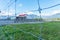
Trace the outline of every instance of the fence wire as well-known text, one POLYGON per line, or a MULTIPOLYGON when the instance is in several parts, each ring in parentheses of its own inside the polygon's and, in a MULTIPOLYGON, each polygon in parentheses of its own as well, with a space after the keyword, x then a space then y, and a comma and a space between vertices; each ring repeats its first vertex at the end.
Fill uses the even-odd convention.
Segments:
MULTIPOLYGON (((44 20, 43 19, 41 21, 40 18, 39 19, 26 19, 26 17, 16 17, 16 2, 17 2, 17 0, 10 1, 11 3, 8 3, 9 5, 8 5, 8 11, 9 11, 9 7, 11 7, 12 4, 14 4, 15 5, 15 16, 16 18, 12 20, 12 19, 0 19, 0 40, 15 40, 15 34, 17 32, 17 33, 23 32, 24 34, 27 34, 33 36, 34 38, 37 38, 37 40, 41 40, 39 38, 42 37, 41 33, 42 34, 41 32, 42 32, 43 26, 42 23, 44 23, 44 20), (20 29, 18 31, 15 31, 17 29, 15 26, 12 26, 14 30, 13 32, 10 33, 9 31, 4 31, 8 29, 4 29, 5 27, 4 26, 11 25, 11 24, 34 24, 34 23, 40 23, 40 24, 42 27, 41 27, 40 30, 39 30, 41 34, 38 33, 39 36, 35 35, 33 32, 27 32, 27 31, 25 31, 26 30, 20 29), (14 3, 15 3, 15 4, 14 3), (42 29, 41 28, 42 28, 42 29)), ((41 10, 49 9, 54 7, 60 5, 60 4, 55 5, 47 8, 43 8, 43 9, 41 9, 39 8, 37 11, 41 12, 41 10)), ((40 5, 39 2, 38 5, 40 5)), ((6 10, 5 8, 4 10, 6 10)), ((40 6, 39 6, 40 7, 40 6)), ((18 26, 17 26, 18 27, 18 26)), ((27 28, 26 28, 27 29, 27 28)))

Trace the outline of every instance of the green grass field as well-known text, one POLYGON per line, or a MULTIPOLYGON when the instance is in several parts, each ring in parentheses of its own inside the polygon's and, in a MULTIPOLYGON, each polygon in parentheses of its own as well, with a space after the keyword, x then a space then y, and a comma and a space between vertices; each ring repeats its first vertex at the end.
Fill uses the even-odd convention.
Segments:
POLYGON ((2 26, 0 28, 0 40, 38 40, 38 38, 40 35, 40 28, 42 24, 42 38, 45 40, 60 40, 60 22, 45 22, 47 23, 39 24, 40 23, 34 24, 17 24, 13 25, 15 24, 2 26))

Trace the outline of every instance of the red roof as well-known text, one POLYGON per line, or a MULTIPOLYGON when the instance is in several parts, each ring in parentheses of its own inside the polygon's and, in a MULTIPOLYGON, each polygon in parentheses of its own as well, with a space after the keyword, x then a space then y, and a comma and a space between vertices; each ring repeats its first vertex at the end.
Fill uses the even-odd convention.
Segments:
POLYGON ((21 14, 18 16, 26 16, 26 14, 21 14))

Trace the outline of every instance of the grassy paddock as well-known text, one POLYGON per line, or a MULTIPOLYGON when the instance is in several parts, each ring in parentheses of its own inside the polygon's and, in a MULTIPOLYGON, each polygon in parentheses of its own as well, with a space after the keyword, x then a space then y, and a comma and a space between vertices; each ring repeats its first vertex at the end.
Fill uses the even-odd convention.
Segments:
POLYGON ((39 34, 40 34, 40 30, 41 24, 43 28, 42 29, 42 38, 45 40, 60 40, 60 22, 45 22, 47 23, 39 24, 40 23, 34 24, 17 24, 13 25, 15 24, 10 25, 6 25, 2 27, 0 27, 0 40, 14 40, 12 39, 17 40, 38 40, 39 34))

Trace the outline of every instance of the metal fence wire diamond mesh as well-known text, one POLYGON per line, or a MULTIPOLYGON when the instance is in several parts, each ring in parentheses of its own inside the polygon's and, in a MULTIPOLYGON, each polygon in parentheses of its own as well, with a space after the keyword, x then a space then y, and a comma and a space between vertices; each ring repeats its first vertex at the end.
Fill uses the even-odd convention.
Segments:
MULTIPOLYGON (((10 1, 8 4, 8 15, 7 19, 0 19, 0 40, 45 40, 43 37, 43 29, 44 25, 42 24, 46 21, 42 19, 44 18, 40 17, 42 16, 40 15, 39 14, 39 18, 33 19, 27 19, 26 16, 28 15, 24 14, 20 14, 18 17, 17 15, 16 11, 17 13, 17 8, 16 10, 17 6, 16 7, 17 4, 16 3, 18 0, 11 1, 11 0, 10 1), (15 16, 14 14, 15 19, 11 19, 9 15, 9 9, 12 4, 14 4, 14 7, 15 11, 14 9, 15 14, 15 16), (28 38, 28 36, 29 36, 29 37, 28 38)), ((34 12, 38 11, 39 13, 40 14, 41 14, 42 9, 43 10, 52 8, 56 6, 60 5, 60 4, 54 5, 50 7, 44 8, 41 9, 40 6, 39 0, 37 0, 38 5, 38 9, 36 10, 29 10, 33 12, 34 12)), ((1 11, 0 11, 1 14, 3 12, 1 11)))

